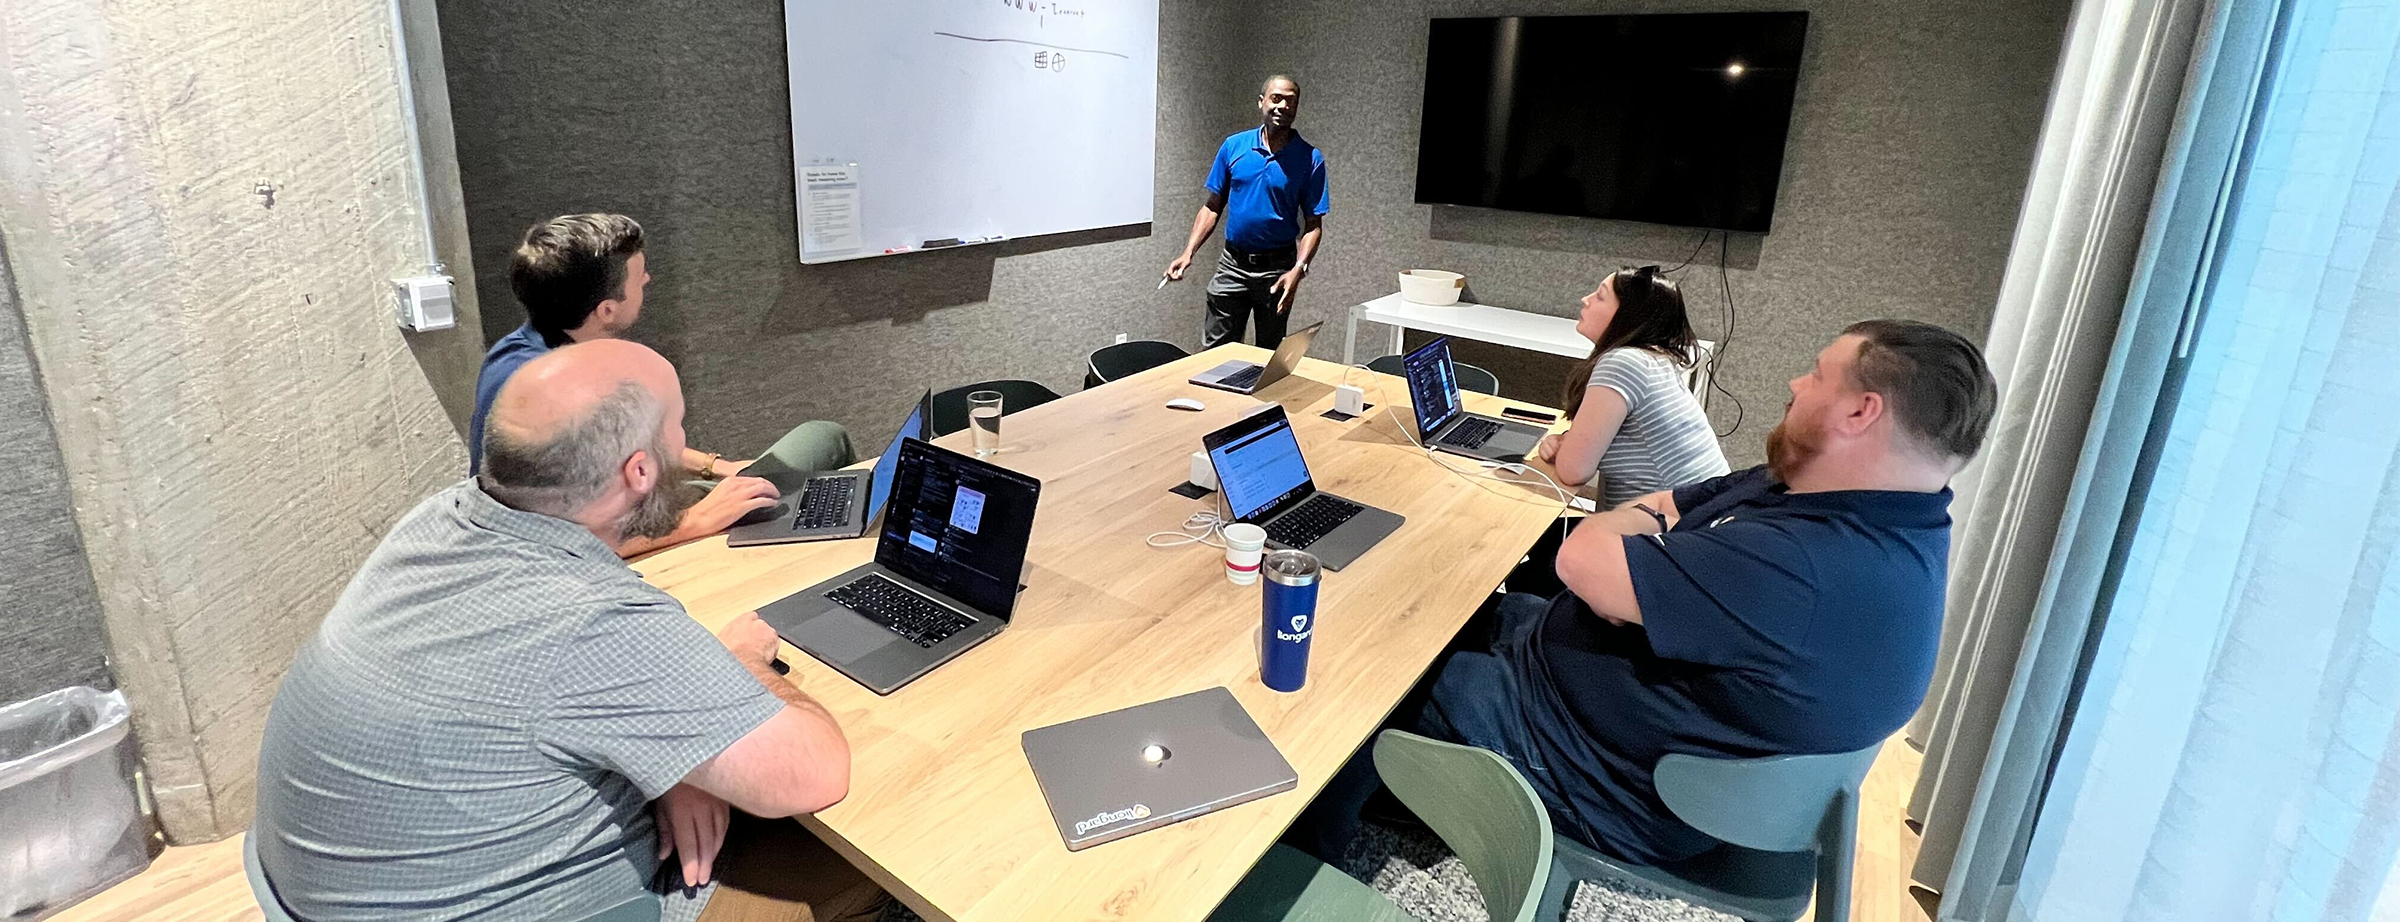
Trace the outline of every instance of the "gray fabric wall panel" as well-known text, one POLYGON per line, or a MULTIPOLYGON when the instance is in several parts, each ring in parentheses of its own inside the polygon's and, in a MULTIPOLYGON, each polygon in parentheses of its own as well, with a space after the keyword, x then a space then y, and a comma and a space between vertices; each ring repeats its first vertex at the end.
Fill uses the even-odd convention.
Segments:
POLYGON ((507 285, 507 254, 526 225, 558 213, 619 210, 644 222, 654 278, 635 337, 658 348, 680 367, 691 409, 686 428, 695 447, 746 456, 803 419, 828 418, 847 425, 864 452, 890 438, 916 391, 1005 377, 1034 379, 1064 393, 1080 388, 1084 356, 1120 333, 1196 346, 1201 294, 1196 283, 1154 292, 1156 275, 1181 245, 1216 140, 1254 121, 1245 10, 1234 4, 1165 0, 1161 11, 1155 233, 1136 226, 825 265, 801 266, 796 245, 782 4, 716 0, 666 5, 617 2, 536 7, 442 0, 440 10, 486 340, 506 334, 524 319, 507 285))
POLYGON ((98 602, 79 532, 71 513, 66 474, 26 336, 22 314, 4 250, 0 247, 0 534, 7 538, 0 542, 0 706, 73 685, 114 687, 107 670, 98 602))

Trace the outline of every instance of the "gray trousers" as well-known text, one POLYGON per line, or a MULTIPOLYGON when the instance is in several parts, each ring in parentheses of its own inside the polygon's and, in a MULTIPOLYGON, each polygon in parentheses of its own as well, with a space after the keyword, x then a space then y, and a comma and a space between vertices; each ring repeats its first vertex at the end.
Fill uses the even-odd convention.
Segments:
POLYGON ((1202 325, 1202 349, 1240 340, 1247 319, 1256 318, 1256 345, 1272 350, 1285 336, 1288 316, 1275 308, 1280 295, 1269 290, 1281 275, 1296 265, 1296 248, 1257 252, 1238 251, 1229 245, 1221 254, 1216 270, 1207 287, 1207 308, 1202 325))

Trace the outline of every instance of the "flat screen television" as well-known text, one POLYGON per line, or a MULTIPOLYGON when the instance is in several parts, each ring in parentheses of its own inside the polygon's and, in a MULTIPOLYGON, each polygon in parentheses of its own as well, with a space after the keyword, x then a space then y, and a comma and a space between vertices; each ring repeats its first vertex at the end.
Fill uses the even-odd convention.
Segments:
POLYGON ((1415 201, 1762 233, 1770 228, 1807 25, 1806 12, 1449 18, 1431 20, 1415 201))

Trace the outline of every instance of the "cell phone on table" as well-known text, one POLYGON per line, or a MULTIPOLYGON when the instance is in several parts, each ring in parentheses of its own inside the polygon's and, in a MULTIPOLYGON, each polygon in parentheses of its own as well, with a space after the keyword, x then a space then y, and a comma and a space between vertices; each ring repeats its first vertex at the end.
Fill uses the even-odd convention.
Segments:
POLYGON ((1503 408, 1501 412, 1505 416, 1547 425, 1556 422, 1558 418, 1556 414, 1547 413, 1535 410, 1511 406, 1503 408))

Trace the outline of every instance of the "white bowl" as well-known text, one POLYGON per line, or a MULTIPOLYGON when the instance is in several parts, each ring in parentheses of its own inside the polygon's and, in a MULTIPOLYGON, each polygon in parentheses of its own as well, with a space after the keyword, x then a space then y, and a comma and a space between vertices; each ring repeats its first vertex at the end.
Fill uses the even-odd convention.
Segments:
POLYGON ((1427 269, 1414 269, 1398 272, 1399 291, 1404 301, 1433 306, 1445 306, 1457 303, 1465 285, 1464 276, 1460 273, 1427 269))

